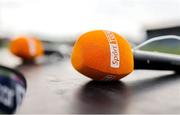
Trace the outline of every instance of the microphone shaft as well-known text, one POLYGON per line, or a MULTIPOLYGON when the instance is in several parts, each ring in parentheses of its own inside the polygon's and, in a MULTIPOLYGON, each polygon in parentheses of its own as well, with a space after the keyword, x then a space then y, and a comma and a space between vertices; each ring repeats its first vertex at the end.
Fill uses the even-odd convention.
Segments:
POLYGON ((180 56, 176 55, 161 53, 153 52, 143 51, 135 50, 133 51, 134 57, 134 69, 142 69, 159 70, 173 70, 177 71, 180 70, 180 56))

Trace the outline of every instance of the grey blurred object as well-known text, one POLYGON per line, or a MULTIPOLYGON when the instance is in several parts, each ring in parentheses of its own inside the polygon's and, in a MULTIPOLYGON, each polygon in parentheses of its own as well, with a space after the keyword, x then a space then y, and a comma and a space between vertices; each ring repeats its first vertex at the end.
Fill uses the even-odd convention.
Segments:
POLYGON ((45 48, 45 54, 46 52, 48 56, 49 55, 55 54, 60 56, 61 57, 70 57, 71 53, 71 50, 73 46, 74 42, 75 41, 67 42, 57 42, 45 40, 41 41, 43 42, 44 50, 45 48))
POLYGON ((176 25, 177 26, 173 26, 161 27, 162 26, 158 27, 149 29, 146 30, 147 38, 147 39, 151 39, 151 38, 160 36, 171 35, 175 35, 180 36, 180 26, 176 25))
POLYGON ((180 65, 180 38, 179 36, 171 35, 164 35, 166 36, 161 36, 155 37, 149 40, 148 40, 134 48, 133 50, 134 60, 134 68, 137 69, 141 69, 160 70, 172 70, 177 72, 178 73, 179 73, 180 65))
POLYGON ((140 50, 152 52, 171 54, 178 56, 180 56, 180 36, 174 35, 162 35, 164 36, 153 37, 155 38, 150 38, 150 40, 148 40, 141 44, 136 47, 135 46, 135 50, 140 50))
POLYGON ((8 39, 4 38, 0 38, 0 48, 7 46, 8 42, 8 39))

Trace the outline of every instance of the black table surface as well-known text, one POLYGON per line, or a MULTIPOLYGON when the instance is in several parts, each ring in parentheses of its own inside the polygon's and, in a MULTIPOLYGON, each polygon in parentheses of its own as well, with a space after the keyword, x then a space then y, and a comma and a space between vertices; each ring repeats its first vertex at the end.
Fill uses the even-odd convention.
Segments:
POLYGON ((31 113, 35 114, 36 113, 77 113, 75 114, 84 113, 138 113, 180 113, 180 76, 172 71, 163 71, 141 70, 137 70, 132 73, 124 78, 116 82, 97 82, 90 79, 86 77, 74 70, 70 63, 70 59, 68 58, 55 63, 39 65, 25 65, 20 67, 19 70, 25 74, 27 81, 28 89, 27 87, 27 92, 22 104, 19 108, 16 113, 20 114, 31 113))

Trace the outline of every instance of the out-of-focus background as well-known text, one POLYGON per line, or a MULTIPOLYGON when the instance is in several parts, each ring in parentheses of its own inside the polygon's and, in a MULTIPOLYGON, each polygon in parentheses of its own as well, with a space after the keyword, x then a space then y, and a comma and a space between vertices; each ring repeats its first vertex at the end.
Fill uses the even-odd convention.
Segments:
MULTIPOLYGON (((60 47, 56 48, 61 52, 68 53, 70 55, 73 44, 80 35, 88 31, 100 29, 109 30, 116 32, 125 37, 134 46, 141 43, 147 39, 159 35, 162 29, 173 28, 162 33, 170 34, 175 34, 180 35, 178 32, 180 31, 180 12, 180 0, 0 0, 0 46, 7 46, 8 40, 16 36, 23 35, 33 36, 37 37, 44 42, 59 43, 60 47), (160 32, 156 31, 160 28, 160 32), (71 47, 67 46, 68 43, 71 47)), ((0 57, 0 60, 6 59, 10 57, 10 55, 7 57, 0 57)), ((0 61, 1 64, 5 62, 4 61, 0 61)), ((8 64, 12 66, 14 64, 8 64)), ((8 60, 12 60, 11 58, 8 60)))
POLYGON ((105 29, 117 32, 127 38, 134 42, 140 43, 139 42, 146 38, 146 29, 155 28, 176 26, 180 25, 180 1, 178 0, 0 0, 0 37, 10 37, 21 34, 29 34, 39 36, 39 38, 44 40, 59 41, 70 41, 74 40, 81 34, 87 31, 98 29, 105 29))

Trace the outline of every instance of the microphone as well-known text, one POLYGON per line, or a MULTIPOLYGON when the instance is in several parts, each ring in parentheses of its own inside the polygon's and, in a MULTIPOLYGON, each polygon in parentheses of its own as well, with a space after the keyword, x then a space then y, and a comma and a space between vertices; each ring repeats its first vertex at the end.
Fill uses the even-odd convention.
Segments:
POLYGON ((17 70, 6 67, 0 65, 0 113, 3 114, 10 114, 14 113, 21 104, 27 88, 27 84, 25 79, 23 75, 19 72, 17 70))
POLYGON ((14 38, 10 41, 9 48, 10 52, 15 55, 21 58, 25 61, 30 61, 30 62, 35 60, 35 59, 44 55, 50 56, 51 55, 56 54, 56 56, 58 56, 62 58, 63 58, 63 56, 61 52, 60 51, 49 48, 49 45, 48 48, 44 46, 43 45, 42 40, 41 42, 38 38, 30 36, 18 36, 14 38))
POLYGON ((142 69, 159 70, 173 70, 177 72, 179 71, 180 67, 180 57, 179 57, 176 55, 175 55, 164 53, 144 51, 137 50, 133 50, 134 60, 134 69, 142 69))
POLYGON ((79 37, 75 44, 72 52, 71 61, 73 66, 76 70, 90 78, 94 79, 95 80, 102 81, 118 80, 124 77, 132 72, 134 68, 134 63, 133 54, 130 46, 127 40, 126 40, 121 36, 114 32, 109 31, 105 30, 98 30, 94 31, 88 32, 79 37))
POLYGON ((18 36, 14 38, 10 41, 9 48, 12 53, 17 56, 20 57, 25 60, 32 60, 43 55, 44 51, 44 49, 41 41, 38 39, 34 37, 20 36, 18 36))
POLYGON ((180 39, 180 37, 175 35, 163 35, 165 36, 160 36, 152 38, 153 39, 148 40, 137 46, 133 49, 135 67, 133 68, 138 69, 147 69, 164 70, 173 70, 177 72, 179 71, 180 67, 180 58, 178 54, 178 50, 172 49, 178 46, 178 43, 180 39), (138 49, 143 49, 144 46, 145 50, 148 47, 150 47, 149 51, 141 50, 138 49), (150 45, 152 44, 157 44, 155 45, 150 45), (158 47, 156 46, 161 45, 158 47), (153 49, 155 50, 152 50, 153 49))
POLYGON ((180 67, 180 58, 176 56, 168 54, 162 53, 158 53, 145 51, 141 51, 136 49, 132 50, 130 45, 127 40, 126 40, 121 36, 114 32, 109 31, 105 30, 98 30, 94 31, 91 31, 84 34, 80 36, 78 40, 76 42, 73 49, 71 58, 71 62, 73 66, 77 71, 90 78, 95 80, 102 81, 109 81, 118 80, 126 76, 131 73, 134 69, 141 69, 162 70, 173 70, 178 71, 180 67))

